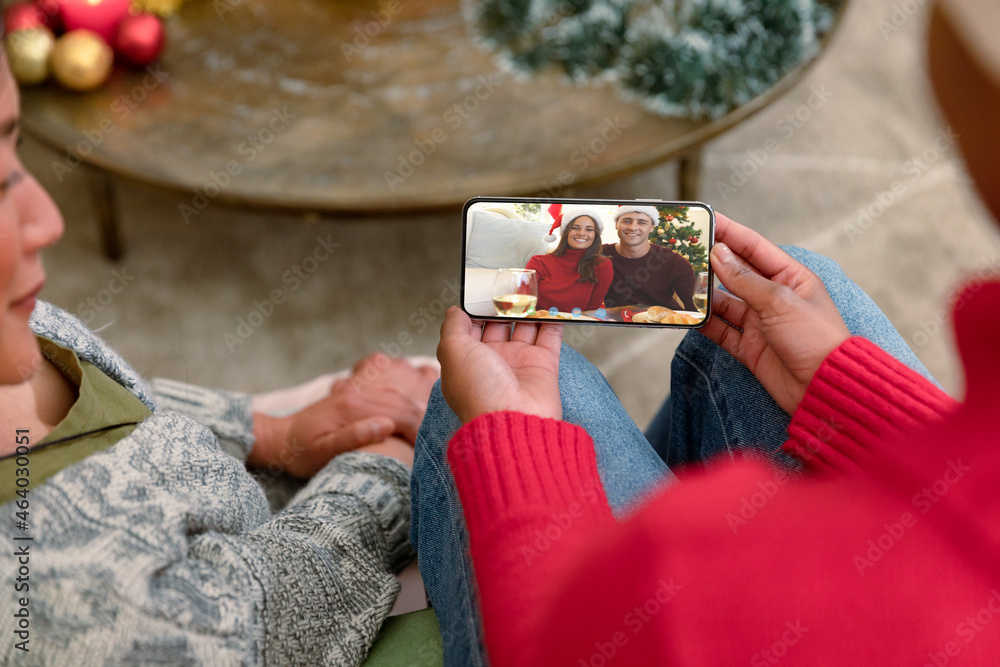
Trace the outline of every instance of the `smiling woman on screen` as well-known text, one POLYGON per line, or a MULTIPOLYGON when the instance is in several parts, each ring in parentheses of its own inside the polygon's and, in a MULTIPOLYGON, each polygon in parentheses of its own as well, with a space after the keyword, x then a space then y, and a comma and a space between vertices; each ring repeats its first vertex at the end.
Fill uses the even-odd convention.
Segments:
MULTIPOLYGON (((560 237, 557 247, 548 254, 533 256, 524 267, 538 272, 538 311, 544 311, 552 308, 569 313, 575 308, 589 310, 601 308, 613 277, 613 268, 610 260, 602 255, 601 235, 604 227, 601 215, 592 209, 581 208, 565 213, 560 220, 555 221, 552 231, 559 225, 560 237)), ((554 235, 547 240, 554 240, 554 235)))

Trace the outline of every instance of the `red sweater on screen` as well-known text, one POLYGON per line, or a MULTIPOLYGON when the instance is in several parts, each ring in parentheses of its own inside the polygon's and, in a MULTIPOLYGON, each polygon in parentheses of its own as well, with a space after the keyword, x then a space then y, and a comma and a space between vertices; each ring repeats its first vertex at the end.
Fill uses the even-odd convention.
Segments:
POLYGON ((595 272, 598 280, 596 284, 588 282, 579 282, 578 262, 585 251, 567 247, 563 255, 559 256, 549 254, 532 256, 524 267, 538 272, 539 292, 537 310, 547 310, 554 306, 561 311, 570 312, 577 307, 586 310, 600 308, 609 289, 613 276, 613 266, 610 260, 606 258, 599 259, 595 272))
POLYGON ((827 357, 792 420, 785 450, 800 456, 811 472, 810 480, 793 482, 759 462, 739 461, 710 472, 681 472, 679 483, 656 492, 625 520, 614 520, 599 482, 592 441, 582 429, 562 422, 507 412, 485 415, 464 426, 455 436, 448 455, 467 520, 489 654, 493 665, 597 667, 603 665, 997 665, 1000 661, 1000 440, 996 434, 1000 403, 1000 282, 967 289, 955 310, 957 338, 966 371, 966 397, 961 405, 866 340, 852 337, 827 357))

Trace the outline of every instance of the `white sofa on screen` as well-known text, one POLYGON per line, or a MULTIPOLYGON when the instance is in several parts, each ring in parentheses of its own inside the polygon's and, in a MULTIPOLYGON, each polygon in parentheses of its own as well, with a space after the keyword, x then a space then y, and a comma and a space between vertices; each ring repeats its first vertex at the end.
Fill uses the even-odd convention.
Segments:
POLYGON ((470 212, 466 229, 465 282, 465 305, 468 312, 473 315, 487 316, 496 314, 492 302, 494 280, 499 268, 523 268, 531 256, 546 253, 550 245, 543 239, 548 233, 548 226, 544 223, 528 221, 515 217, 510 212, 497 208, 470 212))

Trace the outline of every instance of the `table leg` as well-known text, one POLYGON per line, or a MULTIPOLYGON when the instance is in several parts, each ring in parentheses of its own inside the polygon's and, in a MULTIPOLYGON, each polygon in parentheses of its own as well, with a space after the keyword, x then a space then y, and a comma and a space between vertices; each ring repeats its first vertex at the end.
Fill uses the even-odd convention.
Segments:
POLYGON ((680 197, 681 201, 697 201, 700 186, 702 147, 698 146, 687 153, 680 158, 678 174, 680 197))
POLYGON ((117 212, 115 184, 112 176, 101 172, 96 169, 90 169, 91 189, 93 200, 95 215, 97 219, 103 255, 108 259, 114 261, 120 260, 123 256, 123 245, 120 237, 117 212))

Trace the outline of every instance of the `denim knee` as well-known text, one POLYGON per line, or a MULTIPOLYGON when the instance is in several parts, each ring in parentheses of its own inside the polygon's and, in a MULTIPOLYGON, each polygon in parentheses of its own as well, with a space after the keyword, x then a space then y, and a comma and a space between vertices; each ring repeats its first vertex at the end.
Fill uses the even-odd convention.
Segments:
POLYGON ((831 279, 847 279, 838 263, 830 258, 810 250, 801 247, 789 245, 778 246, 796 260, 807 267, 821 279, 824 283, 828 283, 831 279))
MULTIPOLYGON (((603 379, 603 376, 590 361, 585 358, 580 352, 564 342, 561 344, 560 361, 560 375, 567 374, 586 375, 599 376, 603 379)), ((562 382, 562 376, 559 381, 562 382)))
MULTIPOLYGON (((717 344, 696 330, 691 330, 686 334, 676 349, 684 354, 687 357, 700 360, 706 360, 702 367, 710 367, 713 363, 715 357, 721 353, 730 354, 717 344)), ((678 362, 675 351, 675 356, 671 366, 671 377, 673 377, 674 371, 673 365, 678 362)))
POLYGON ((454 435, 462 426, 462 422, 447 403, 441 390, 441 381, 437 380, 434 385, 430 394, 424 418, 419 429, 415 446, 414 474, 419 473, 417 463, 436 472, 440 466, 447 467, 447 448, 454 435))

